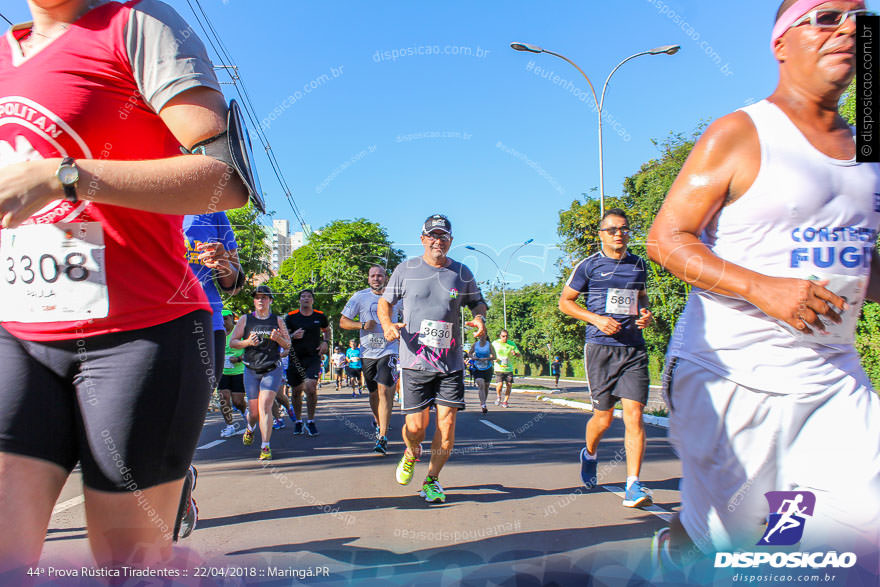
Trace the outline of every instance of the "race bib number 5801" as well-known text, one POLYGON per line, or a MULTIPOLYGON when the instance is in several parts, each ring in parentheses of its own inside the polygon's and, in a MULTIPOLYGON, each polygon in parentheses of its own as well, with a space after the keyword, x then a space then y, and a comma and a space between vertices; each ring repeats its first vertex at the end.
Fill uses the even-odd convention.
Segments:
POLYGON ((93 319, 107 317, 109 304, 104 257, 104 234, 99 222, 80 223, 59 223, 48 225, 31 225, 0 231, 0 258, 3 264, 3 304, 0 308, 0 318, 5 321, 32 322, 49 322, 93 319))

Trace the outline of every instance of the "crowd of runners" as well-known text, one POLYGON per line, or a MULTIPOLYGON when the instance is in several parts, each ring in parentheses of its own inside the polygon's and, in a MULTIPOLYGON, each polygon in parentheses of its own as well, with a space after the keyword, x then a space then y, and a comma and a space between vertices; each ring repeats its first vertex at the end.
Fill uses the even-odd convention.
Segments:
MULTIPOLYGON (((494 377, 496 406, 508 409, 519 349, 503 329, 492 342, 485 328, 487 305, 470 269, 447 256, 453 241, 452 221, 441 213, 429 216, 419 229, 423 253, 392 268, 373 265, 337 320, 352 336, 348 347, 329 348, 330 318, 314 307, 314 291, 300 291, 297 309, 281 316, 273 311, 274 292, 247 282, 225 210, 260 201, 235 106, 226 104, 202 43, 175 11, 154 0, 123 3, 98 0, 30 1, 34 22, 13 26, 0 50, 0 99, 5 105, 0 140, 22 152, 9 158, 0 151, 0 247, 8 260, 0 343, 7 370, 0 389, 0 517, 17 532, 0 533, 0 569, 37 564, 54 504, 73 466, 81 465, 91 550, 100 566, 173 564, 172 542, 191 533, 198 519, 193 456, 213 390, 219 394, 225 439, 241 432, 244 447, 260 439, 259 460, 272 460, 271 438, 290 418, 292 435, 318 436, 318 380, 332 363, 336 389, 368 394, 375 430, 375 454, 401 454, 388 482, 412 483, 433 416, 434 431, 419 493, 429 503, 447 500, 439 477, 453 450, 457 413, 465 407, 465 372, 470 370, 485 414, 494 377), (253 310, 236 318, 221 298, 247 287, 253 291, 253 310), (397 451, 391 419, 395 402, 405 418, 397 451), (466 327, 474 341, 465 354, 466 327), (135 507, 144 495, 152 508, 135 507), (473 319, 462 325, 464 306, 473 319)), ((861 368, 854 344, 855 322, 864 299, 880 301, 880 265, 873 247, 880 223, 880 165, 856 162, 852 131, 837 114, 837 102, 853 76, 855 16, 866 11, 859 0, 786 0, 779 8, 771 44, 781 72, 779 86, 769 98, 717 120, 696 144, 651 228, 647 254, 693 287, 669 349, 663 387, 671 413, 671 436, 683 464, 682 510, 670 527, 657 533, 652 546, 658 565, 680 569, 699 554, 746 545, 766 517, 765 490, 808 490, 821 495, 803 542, 815 548, 877 549, 880 524, 880 401, 861 368), (805 248, 799 237, 808 229, 837 235, 829 251, 805 248), (753 489, 733 510, 728 506, 745 484, 753 489)), ((607 209, 598 226, 599 250, 574 266, 557 303, 560 311, 586 324, 584 362, 594 407, 576 460, 585 486, 596 487, 599 446, 620 401, 625 429, 627 507, 646 507, 653 495, 639 477, 646 444, 642 415, 648 395, 648 363, 642 331, 654 321, 647 298, 647 261, 628 251, 631 228, 626 210, 607 209)), ((562 363, 557 356, 550 371, 558 383, 562 363)))

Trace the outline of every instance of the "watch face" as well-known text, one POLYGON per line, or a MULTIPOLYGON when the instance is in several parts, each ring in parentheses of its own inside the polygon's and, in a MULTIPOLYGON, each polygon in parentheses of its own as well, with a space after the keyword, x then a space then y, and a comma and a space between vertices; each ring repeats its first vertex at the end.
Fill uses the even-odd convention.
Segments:
POLYGON ((58 177, 60 181, 63 185, 74 185, 78 180, 78 169, 74 166, 61 166, 58 171, 58 177))

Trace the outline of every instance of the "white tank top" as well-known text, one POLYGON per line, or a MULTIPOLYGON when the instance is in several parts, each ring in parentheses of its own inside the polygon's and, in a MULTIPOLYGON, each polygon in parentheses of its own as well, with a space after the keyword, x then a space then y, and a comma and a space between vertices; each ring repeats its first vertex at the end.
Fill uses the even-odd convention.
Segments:
POLYGON ((752 186, 737 200, 719 211, 700 238, 718 257, 768 276, 831 279, 828 289, 846 298, 852 308, 843 315, 843 325, 828 325, 830 335, 804 335, 770 317, 747 301, 693 288, 669 345, 669 356, 685 358, 744 386, 776 393, 808 393, 820 390, 849 373, 869 386, 853 344, 856 325, 864 298, 872 253, 880 220, 880 165, 833 159, 817 150, 778 107, 765 100, 742 109, 750 117, 757 130, 761 154, 760 170, 752 186))

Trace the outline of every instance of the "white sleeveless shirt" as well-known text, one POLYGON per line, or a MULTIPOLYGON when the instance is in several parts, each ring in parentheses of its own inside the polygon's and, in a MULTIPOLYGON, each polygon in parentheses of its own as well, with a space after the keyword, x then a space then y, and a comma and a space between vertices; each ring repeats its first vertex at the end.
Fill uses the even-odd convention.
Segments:
POLYGON ((770 317, 747 301, 693 288, 671 339, 667 355, 687 359, 739 384, 756 389, 778 393, 808 393, 818 391, 850 374, 869 386, 854 346, 855 329, 867 286, 872 253, 880 221, 880 165, 833 159, 817 150, 778 107, 766 100, 741 109, 751 117, 759 138, 761 155, 760 169, 751 187, 738 199, 720 210, 700 238, 718 257, 764 275, 808 279, 831 279, 828 289, 846 298, 851 308, 843 314, 843 324, 837 326, 825 321, 830 334, 805 335, 770 317))

